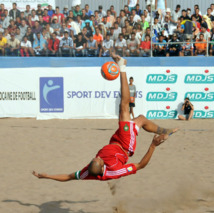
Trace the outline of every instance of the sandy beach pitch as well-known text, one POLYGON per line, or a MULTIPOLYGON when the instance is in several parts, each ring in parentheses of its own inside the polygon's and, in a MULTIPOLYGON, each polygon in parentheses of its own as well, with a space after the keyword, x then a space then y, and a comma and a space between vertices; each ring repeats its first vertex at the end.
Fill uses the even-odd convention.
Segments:
MULTIPOLYGON (((117 120, 58 120, 38 121, 34 119, 0 119, 0 193, 0 213, 7 213, 130 213, 214 213, 214 120, 193 120, 189 122, 172 120, 161 120, 155 121, 158 125, 166 127, 179 127, 180 131, 156 149, 151 161, 147 167, 133 175, 117 180, 103 182, 95 181, 72 181, 64 183, 47 180, 40 180, 31 175, 32 170, 53 174, 60 173, 69 173, 83 168, 95 155, 102 146, 106 145, 118 126, 117 120)), ((137 148, 134 156, 128 162, 138 162, 146 152, 154 135, 141 130, 137 139, 137 148)))

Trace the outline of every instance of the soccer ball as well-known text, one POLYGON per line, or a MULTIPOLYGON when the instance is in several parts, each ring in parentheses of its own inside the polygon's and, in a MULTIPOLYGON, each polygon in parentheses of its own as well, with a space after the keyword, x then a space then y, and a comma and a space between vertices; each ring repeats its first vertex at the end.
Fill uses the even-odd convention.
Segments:
POLYGON ((103 77, 104 78, 107 80, 114 80, 118 77, 120 73, 120 69, 118 65, 114 62, 107 62, 103 64, 101 68, 101 74, 103 77))

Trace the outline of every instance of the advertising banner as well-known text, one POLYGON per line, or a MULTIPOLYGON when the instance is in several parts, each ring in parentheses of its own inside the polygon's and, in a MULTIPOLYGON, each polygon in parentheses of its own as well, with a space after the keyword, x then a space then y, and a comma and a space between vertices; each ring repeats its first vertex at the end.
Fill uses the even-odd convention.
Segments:
POLYGON ((53 8, 55 8, 55 0, 1 0, 0 3, 5 5, 5 8, 9 10, 13 9, 12 8, 12 4, 15 3, 17 4, 17 8, 21 11, 25 11, 26 9, 26 5, 30 5, 31 7, 31 9, 37 9, 37 5, 40 4, 41 4, 42 8, 47 8, 48 5, 52 5, 53 8))
MULTIPOLYGON (((33 68, 1 69, 0 88, 0 117, 37 117, 37 119, 49 119, 58 118, 62 119, 77 118, 118 118, 119 113, 120 95, 120 78, 113 81, 108 81, 102 78, 99 67, 68 67, 66 68, 33 68)), ((149 119, 175 119, 182 112, 181 109, 185 97, 189 97, 195 109, 194 114, 194 118, 214 118, 214 68, 198 67, 127 67, 127 74, 128 79, 132 76, 137 89, 136 96, 136 106, 134 109, 135 115, 143 114, 149 119)))

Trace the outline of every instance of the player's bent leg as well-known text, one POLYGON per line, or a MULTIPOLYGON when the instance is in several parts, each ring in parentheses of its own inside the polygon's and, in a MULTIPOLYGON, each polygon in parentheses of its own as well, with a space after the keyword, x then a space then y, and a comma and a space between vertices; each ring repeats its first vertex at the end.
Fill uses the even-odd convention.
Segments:
POLYGON ((186 118, 184 116, 180 115, 178 117, 179 120, 186 120, 186 118))
POLYGON ((122 121, 129 121, 131 120, 129 110, 129 103, 130 95, 128 83, 126 72, 126 68, 127 60, 126 60, 119 56, 114 54, 112 54, 112 56, 116 63, 119 65, 121 73, 120 71, 121 92, 121 96, 120 111, 119 120, 122 121))
POLYGON ((160 134, 158 135, 165 134, 170 135, 174 133, 179 130, 177 128, 171 129, 164 128, 160 127, 151 121, 149 120, 144 116, 143 115, 139 115, 138 117, 133 119, 133 120, 139 128, 143 128, 145 131, 160 134))

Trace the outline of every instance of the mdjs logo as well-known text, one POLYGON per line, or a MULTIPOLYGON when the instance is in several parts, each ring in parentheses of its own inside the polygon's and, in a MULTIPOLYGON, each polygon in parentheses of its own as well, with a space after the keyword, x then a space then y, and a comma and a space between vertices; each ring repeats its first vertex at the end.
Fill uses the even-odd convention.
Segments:
POLYGON ((193 118, 214 118, 214 111, 207 111, 198 110, 194 111, 194 113, 193 118))
POLYGON ((184 82, 187 84, 213 84, 214 82, 214 74, 209 74, 209 70, 205 70, 204 73, 206 74, 189 74, 185 76, 184 82))
POLYGON ((172 84, 177 82, 177 75, 175 74, 168 75, 164 74, 149 74, 147 77, 146 82, 150 84, 172 84))
POLYGON ((147 112, 147 116, 145 116, 149 119, 175 119, 177 115, 177 111, 175 110, 169 110, 171 111, 167 110, 150 110, 147 112))
POLYGON ((54 112, 64 112, 64 99, 63 95, 64 91, 63 84, 63 78, 61 77, 41 77, 40 80, 40 111, 41 113, 54 112))
POLYGON ((185 97, 187 97, 191 100, 189 101, 194 101, 201 102, 199 101, 203 102, 206 101, 210 102, 214 101, 214 93, 212 92, 208 93, 210 92, 204 93, 206 92, 187 92, 185 95, 185 97))
POLYGON ((146 100, 149 101, 176 101, 177 97, 177 92, 165 93, 167 92, 148 92, 147 95, 146 100))

